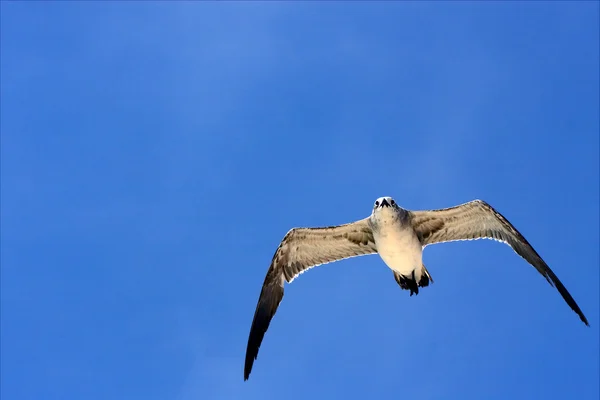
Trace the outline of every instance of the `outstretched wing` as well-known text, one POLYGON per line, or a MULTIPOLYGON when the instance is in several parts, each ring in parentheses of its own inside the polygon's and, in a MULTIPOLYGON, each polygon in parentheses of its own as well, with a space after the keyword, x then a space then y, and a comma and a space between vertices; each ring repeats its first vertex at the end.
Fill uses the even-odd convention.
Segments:
POLYGON ((250 331, 246 353, 244 375, 244 380, 248 379, 255 359, 264 336, 283 296, 284 291, 283 287, 286 280, 290 284, 298 275, 315 266, 347 258, 363 255, 377 253, 372 231, 367 218, 353 223, 338 226, 321 228, 294 228, 286 234, 275 253, 263 284, 250 331))
POLYGON ((507 244, 542 274, 551 285, 555 286, 566 302, 579 316, 584 323, 589 326, 588 321, 577 304, 563 284, 534 249, 509 221, 486 202, 479 200, 475 200, 458 206, 444 209, 425 211, 411 211, 412 224, 423 246, 436 243, 463 240, 470 240, 483 238, 494 239, 507 244))

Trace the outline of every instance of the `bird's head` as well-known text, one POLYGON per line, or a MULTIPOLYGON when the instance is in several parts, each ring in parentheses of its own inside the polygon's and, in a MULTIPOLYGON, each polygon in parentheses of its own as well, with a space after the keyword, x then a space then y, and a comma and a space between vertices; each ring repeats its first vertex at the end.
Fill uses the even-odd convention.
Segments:
POLYGON ((397 204, 393 198, 388 196, 389 197, 381 197, 376 200, 373 207, 373 213, 377 213, 386 210, 392 210, 397 209, 399 208, 397 204))
POLYGON ((399 220, 403 220, 407 217, 408 213, 407 211, 399 206, 392 197, 386 196, 388 197, 380 197, 374 202, 373 209, 370 219, 372 224, 377 225, 392 223, 399 220))

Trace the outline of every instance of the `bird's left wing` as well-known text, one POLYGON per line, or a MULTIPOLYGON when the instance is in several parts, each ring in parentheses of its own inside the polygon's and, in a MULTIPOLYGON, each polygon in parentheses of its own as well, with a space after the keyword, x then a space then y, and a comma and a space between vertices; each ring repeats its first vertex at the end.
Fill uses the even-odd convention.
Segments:
POLYGON ((363 255, 377 253, 372 231, 367 218, 349 224, 320 228, 294 228, 287 233, 281 242, 274 255, 264 281, 250 330, 246 353, 244 375, 244 380, 248 379, 254 361, 257 357, 258 351, 264 336, 283 296, 284 291, 283 287, 285 282, 291 283, 298 275, 315 266, 347 258, 363 255))
POLYGON ((436 243, 463 240, 469 240, 485 238, 498 240, 511 246, 513 250, 533 266, 551 285, 555 286, 566 302, 579 316, 584 323, 589 326, 588 321, 571 295, 559 279, 529 243, 506 218, 485 202, 480 200, 476 200, 450 208, 426 211, 411 211, 410 214, 413 227, 423 246, 436 243))

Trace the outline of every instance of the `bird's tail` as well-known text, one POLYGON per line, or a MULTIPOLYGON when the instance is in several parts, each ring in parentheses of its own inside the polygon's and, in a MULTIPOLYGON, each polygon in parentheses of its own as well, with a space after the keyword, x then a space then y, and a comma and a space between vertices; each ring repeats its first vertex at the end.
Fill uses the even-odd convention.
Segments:
POLYGON ((410 295, 417 294, 419 293, 419 287, 425 287, 429 286, 430 282, 433 283, 433 279, 424 265, 422 265, 422 269, 420 274, 420 278, 416 278, 415 271, 409 276, 405 276, 398 273, 394 271, 394 277, 396 281, 402 289, 406 290, 410 290, 410 295))
POLYGON ((424 264, 422 264, 421 278, 418 284, 419 287, 425 287, 429 285, 430 283, 434 283, 434 281, 424 264))

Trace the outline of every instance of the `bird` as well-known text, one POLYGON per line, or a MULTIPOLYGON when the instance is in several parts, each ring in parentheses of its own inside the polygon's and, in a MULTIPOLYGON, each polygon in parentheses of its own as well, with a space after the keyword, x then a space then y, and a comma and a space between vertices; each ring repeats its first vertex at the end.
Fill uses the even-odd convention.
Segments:
POLYGON ((321 227, 295 228, 288 231, 275 252, 265 277, 253 318, 247 344, 244 369, 244 381, 248 380, 265 334, 284 295, 284 284, 293 282, 299 275, 316 266, 358 256, 378 254, 386 265, 392 270, 394 277, 400 288, 410 292, 410 296, 419 294, 419 290, 434 282, 422 259, 422 252, 426 246, 438 243, 467 240, 490 239, 505 243, 530 264, 560 293, 565 301, 586 326, 590 326, 587 319, 576 302, 560 280, 524 237, 508 220, 485 201, 475 200, 452 207, 440 209, 413 211, 400 207, 392 197, 387 196, 376 199, 370 216, 354 222, 335 226, 321 227))

